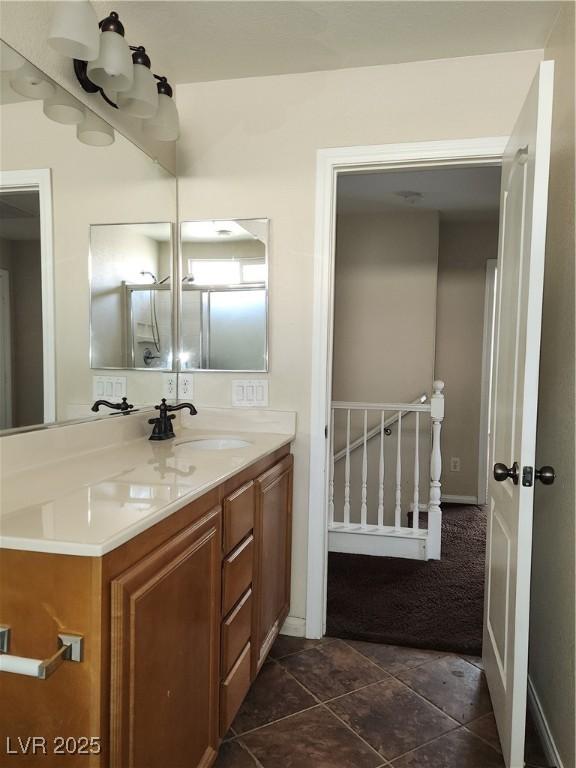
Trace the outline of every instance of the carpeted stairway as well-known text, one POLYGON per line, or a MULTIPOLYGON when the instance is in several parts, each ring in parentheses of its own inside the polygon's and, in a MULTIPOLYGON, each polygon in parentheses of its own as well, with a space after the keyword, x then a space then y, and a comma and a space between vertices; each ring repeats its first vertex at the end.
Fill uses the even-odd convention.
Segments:
MULTIPOLYGON (((441 561, 423 561, 333 553, 329 553, 327 636, 477 655, 481 655, 483 610, 486 524, 486 512, 484 507, 443 504, 442 557, 441 561)), ((421 526, 426 527, 426 514, 421 514, 421 526)))

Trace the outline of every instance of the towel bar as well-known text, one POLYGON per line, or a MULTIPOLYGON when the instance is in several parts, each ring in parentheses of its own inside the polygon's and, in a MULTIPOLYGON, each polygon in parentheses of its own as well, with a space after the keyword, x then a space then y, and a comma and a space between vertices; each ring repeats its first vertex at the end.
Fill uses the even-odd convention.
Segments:
POLYGON ((10 642, 10 626, 0 626, 0 672, 8 672, 43 679, 47 678, 65 661, 81 662, 83 654, 83 636, 71 633, 64 633, 58 634, 59 649, 51 656, 45 659, 36 659, 17 656, 8 654, 10 642))

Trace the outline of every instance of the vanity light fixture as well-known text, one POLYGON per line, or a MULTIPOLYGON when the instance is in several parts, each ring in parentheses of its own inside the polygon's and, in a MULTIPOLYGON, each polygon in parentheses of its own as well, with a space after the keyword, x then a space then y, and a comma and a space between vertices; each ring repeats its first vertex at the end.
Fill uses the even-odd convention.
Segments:
POLYGON ((90 81, 101 88, 108 89, 117 92, 127 91, 131 88, 134 76, 132 59, 129 46, 124 38, 125 30, 116 12, 111 12, 107 18, 100 22, 100 47, 97 59, 87 62, 86 74, 90 81))
POLYGON ((165 77, 160 77, 157 85, 158 101, 158 108, 156 112, 149 120, 145 120, 143 124, 144 133, 153 139, 160 141, 175 141, 179 136, 179 119, 177 109, 172 97, 173 94, 172 89, 165 77))
POLYGON ((107 146, 112 144, 115 139, 114 130, 108 123, 100 118, 95 114, 91 112, 87 112, 82 122, 77 127, 77 137, 82 143, 92 146, 107 146))
POLYGON ((55 95, 44 100, 43 109, 45 115, 50 119, 58 123, 64 124, 77 125, 83 121, 85 116, 84 109, 80 102, 63 89, 57 89, 55 95))
POLYGON ((81 86, 87 93, 99 93, 109 105, 131 116, 143 119, 143 128, 145 134, 158 141, 175 141, 179 135, 179 124, 177 108, 173 100, 173 92, 166 77, 153 73, 150 59, 144 47, 129 45, 125 38, 125 30, 117 12, 111 11, 107 17, 98 23, 89 0, 72 0, 66 3, 59 2, 48 41, 55 50, 74 59, 74 71, 81 86), (92 36, 94 32, 98 39, 95 47, 92 36))
POLYGON ((15 71, 10 79, 10 85, 15 92, 27 98, 34 99, 42 99, 51 97, 56 91, 55 86, 44 78, 41 71, 28 62, 15 71))
POLYGON ((98 29, 98 19, 90 0, 71 0, 56 4, 48 40, 48 44, 57 52, 70 58, 77 58, 86 61, 93 61, 98 57, 100 48, 100 37, 98 29))
POLYGON ((158 110, 159 104, 159 95, 155 78, 150 69, 151 65, 150 59, 146 53, 145 48, 141 46, 132 54, 133 70, 133 82, 129 91, 119 92, 117 98, 118 108, 136 117, 145 118, 152 118, 158 110))

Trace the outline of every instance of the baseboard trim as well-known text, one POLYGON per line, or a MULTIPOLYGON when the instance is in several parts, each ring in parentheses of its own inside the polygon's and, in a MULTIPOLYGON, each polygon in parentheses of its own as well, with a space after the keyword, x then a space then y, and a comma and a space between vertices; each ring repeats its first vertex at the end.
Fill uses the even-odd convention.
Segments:
POLYGON ((556 747, 552 734, 536 690, 530 676, 528 676, 528 707, 532 715, 536 729, 540 738, 541 744, 546 757, 549 762, 557 768, 564 768, 563 762, 556 747))
POLYGON ((306 624, 305 619, 297 617, 288 616, 283 625, 280 631, 280 634, 296 637, 305 637, 306 624))
POLYGON ((451 503, 468 504, 476 505, 478 502, 477 496, 451 495, 447 495, 443 494, 441 497, 441 502, 451 503))

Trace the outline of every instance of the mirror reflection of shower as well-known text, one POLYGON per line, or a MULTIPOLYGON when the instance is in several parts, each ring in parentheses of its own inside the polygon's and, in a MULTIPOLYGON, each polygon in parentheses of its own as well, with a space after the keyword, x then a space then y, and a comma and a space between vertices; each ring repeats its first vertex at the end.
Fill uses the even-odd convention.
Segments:
POLYGON ((156 295, 156 286, 164 284, 170 279, 170 275, 159 281, 155 274, 148 270, 144 270, 139 273, 144 277, 149 275, 152 279, 152 284, 148 292, 149 300, 149 327, 151 328, 154 351, 150 347, 145 347, 142 354, 144 365, 148 367, 153 367, 153 361, 161 359, 160 336, 160 330, 159 328, 156 295))
POLYGON ((117 367, 143 369, 166 369, 172 367, 172 294, 171 289, 172 255, 171 227, 169 223, 92 225, 90 235, 91 267, 91 329, 92 347, 91 364, 93 368, 117 367))

